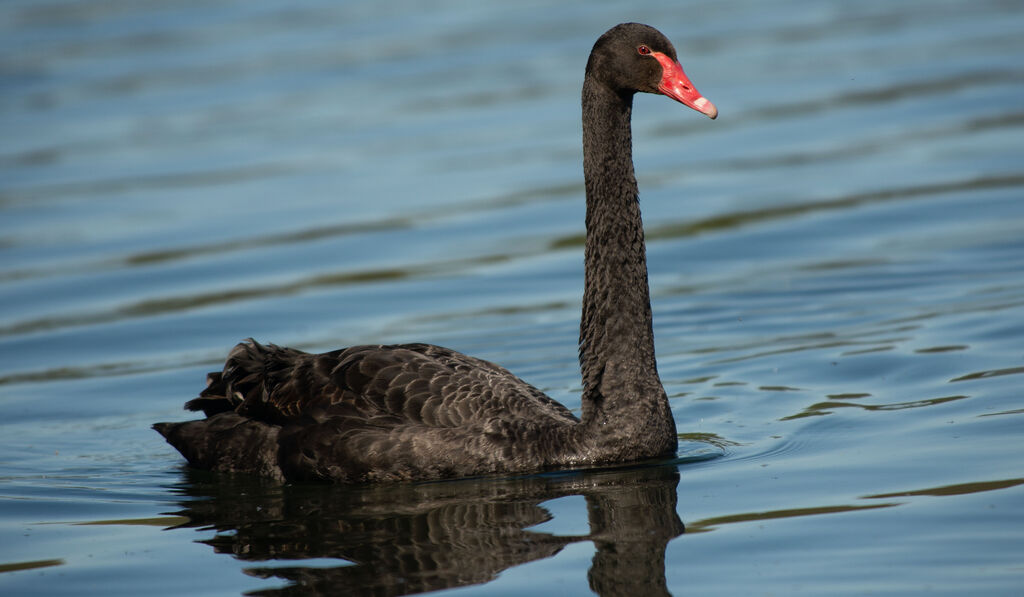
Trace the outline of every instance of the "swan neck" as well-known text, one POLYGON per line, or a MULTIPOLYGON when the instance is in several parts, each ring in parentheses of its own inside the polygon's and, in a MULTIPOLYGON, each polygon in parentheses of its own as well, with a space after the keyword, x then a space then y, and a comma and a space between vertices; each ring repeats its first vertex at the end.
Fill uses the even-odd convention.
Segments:
POLYGON ((601 419, 616 411, 660 407, 665 398, 656 368, 644 235, 632 158, 631 125, 632 96, 617 93, 587 76, 583 89, 583 138, 586 212, 585 282, 580 334, 580 360, 583 379, 583 422, 601 419))

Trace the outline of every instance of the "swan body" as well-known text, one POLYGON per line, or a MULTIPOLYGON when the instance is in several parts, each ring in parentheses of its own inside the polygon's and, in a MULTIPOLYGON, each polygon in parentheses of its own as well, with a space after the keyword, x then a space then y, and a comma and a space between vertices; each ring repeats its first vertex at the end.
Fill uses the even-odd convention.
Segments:
POLYGON ((353 482, 436 479, 499 473, 519 473, 620 463, 673 455, 677 447, 676 427, 656 366, 643 231, 633 168, 630 123, 633 95, 637 92, 662 93, 715 119, 718 110, 695 90, 677 61, 673 46, 659 31, 645 25, 630 23, 615 26, 597 40, 588 61, 582 92, 584 164, 587 203, 584 292, 579 351, 583 382, 581 417, 498 365, 430 344, 361 345, 316 355, 249 340, 233 348, 222 371, 211 373, 200 396, 186 403, 186 409, 204 412, 204 419, 177 423, 157 423, 153 427, 195 467, 218 471, 254 473, 282 481, 307 480, 353 482))

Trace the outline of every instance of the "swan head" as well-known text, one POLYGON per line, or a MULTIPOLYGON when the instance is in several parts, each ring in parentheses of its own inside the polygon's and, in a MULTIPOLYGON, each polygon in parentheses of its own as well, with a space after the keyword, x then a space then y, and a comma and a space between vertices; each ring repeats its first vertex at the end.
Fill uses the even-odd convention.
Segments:
POLYGON ((699 92, 689 79, 678 60, 674 46, 662 33, 652 27, 637 23, 624 23, 611 28, 596 41, 587 65, 587 75, 598 79, 620 94, 629 95, 638 92, 661 94, 671 98, 713 119, 717 117, 717 107, 699 92))

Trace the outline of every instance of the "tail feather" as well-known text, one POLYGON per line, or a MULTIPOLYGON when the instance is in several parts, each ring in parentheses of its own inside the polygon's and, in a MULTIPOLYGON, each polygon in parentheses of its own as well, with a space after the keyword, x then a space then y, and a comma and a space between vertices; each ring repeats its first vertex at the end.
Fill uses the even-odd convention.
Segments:
POLYGON ((207 376, 207 387, 199 393, 198 397, 185 403, 185 408, 190 411, 202 411, 208 417, 225 412, 234 411, 255 386, 262 383, 262 378, 265 367, 263 356, 267 348, 250 338, 232 348, 227 358, 223 370, 218 372, 210 372, 207 376))
POLYGON ((175 423, 156 423, 152 427, 159 433, 195 467, 223 472, 254 473, 282 481, 284 477, 278 462, 278 444, 277 439, 280 427, 255 421, 233 413, 224 413, 207 419, 175 423))
POLYGON ((174 423, 160 422, 152 425, 152 428, 162 435, 166 439, 167 439, 172 430, 173 425, 174 426, 178 424, 174 423))

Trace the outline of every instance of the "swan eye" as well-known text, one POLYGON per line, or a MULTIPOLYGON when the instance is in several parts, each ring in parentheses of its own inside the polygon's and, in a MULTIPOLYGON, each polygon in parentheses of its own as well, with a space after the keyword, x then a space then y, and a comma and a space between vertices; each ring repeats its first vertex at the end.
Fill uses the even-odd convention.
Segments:
POLYGON ((637 50, 640 55, 647 55, 651 54, 651 50, 645 45, 642 45, 638 46, 637 50))

